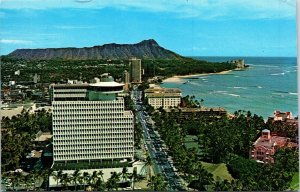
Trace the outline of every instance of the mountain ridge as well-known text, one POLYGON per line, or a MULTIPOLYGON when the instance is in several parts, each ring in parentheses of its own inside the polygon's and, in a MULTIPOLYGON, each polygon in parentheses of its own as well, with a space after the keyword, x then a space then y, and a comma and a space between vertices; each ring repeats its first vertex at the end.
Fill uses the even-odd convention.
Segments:
POLYGON ((96 45, 92 47, 86 47, 78 48, 74 47, 54 48, 23 49, 17 49, 6 56, 15 58, 24 59, 31 59, 35 60, 42 59, 46 60, 59 58, 62 59, 87 60, 88 59, 128 59, 134 57, 145 59, 180 59, 184 58, 184 57, 174 52, 169 50, 162 47, 153 39, 148 39, 135 44, 122 44, 112 43, 100 45, 96 45))

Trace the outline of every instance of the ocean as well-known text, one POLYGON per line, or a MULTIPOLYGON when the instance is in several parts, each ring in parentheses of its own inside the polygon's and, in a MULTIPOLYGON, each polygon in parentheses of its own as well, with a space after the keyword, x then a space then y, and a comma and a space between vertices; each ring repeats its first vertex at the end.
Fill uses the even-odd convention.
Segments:
MULTIPOLYGON (((160 86, 167 88, 181 88, 183 96, 188 95, 194 95, 197 100, 204 100, 202 104, 207 107, 220 107, 225 108, 228 112, 233 113, 234 111, 241 110, 249 111, 253 114, 261 115, 265 120, 270 116, 272 116, 275 110, 286 111, 292 112, 294 116, 298 116, 298 104, 297 81, 297 61, 296 57, 243 57, 249 68, 239 71, 234 71, 224 74, 214 74, 197 76, 192 78, 184 77, 175 82, 165 82, 160 86)), ((194 58, 203 60, 219 62, 227 61, 240 58, 241 57, 194 57, 194 58)))

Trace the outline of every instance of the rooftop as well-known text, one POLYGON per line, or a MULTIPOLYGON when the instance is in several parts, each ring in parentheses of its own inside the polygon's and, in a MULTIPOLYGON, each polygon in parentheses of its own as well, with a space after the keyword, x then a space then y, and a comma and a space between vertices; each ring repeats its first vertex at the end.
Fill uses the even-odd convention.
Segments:
POLYGON ((264 136, 260 136, 254 143, 254 146, 257 147, 262 147, 266 148, 271 149, 276 146, 282 147, 286 145, 290 147, 297 147, 297 144, 289 141, 290 139, 287 137, 274 136, 270 136, 270 139, 264 138, 262 137, 264 136))
POLYGON ((173 110, 177 111, 180 110, 183 112, 208 112, 212 111, 214 112, 218 111, 225 112, 227 111, 223 108, 210 108, 206 107, 196 108, 190 108, 184 107, 186 108, 172 109, 167 109, 167 112, 173 110))
POLYGON ((146 88, 145 93, 181 93, 181 90, 177 88, 165 88, 157 87, 153 87, 148 89, 147 90, 146 88))
POLYGON ((124 86, 124 84, 118 83, 114 81, 110 81, 112 82, 99 82, 91 84, 89 84, 89 86, 100 87, 115 87, 124 86))
POLYGON ((45 141, 50 139, 54 136, 49 132, 43 132, 45 133, 37 134, 37 136, 34 141, 45 141))

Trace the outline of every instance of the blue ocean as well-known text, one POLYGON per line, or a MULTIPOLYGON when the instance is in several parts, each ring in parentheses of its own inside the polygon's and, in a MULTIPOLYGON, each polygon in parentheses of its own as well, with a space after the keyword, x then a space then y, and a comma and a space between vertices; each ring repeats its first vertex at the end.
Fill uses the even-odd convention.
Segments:
MULTIPOLYGON (((298 115, 298 102, 297 79, 297 61, 296 57, 243 57, 249 68, 239 71, 234 71, 224 74, 219 74, 203 75, 190 78, 181 77, 180 81, 174 82, 165 82, 160 86, 168 88, 181 88, 183 96, 188 95, 194 95, 198 101, 204 100, 202 104, 207 107, 220 107, 224 108, 231 113, 238 110, 251 111, 252 114, 256 114, 263 117, 265 119, 273 115, 274 110, 287 111, 291 111, 295 117, 298 115)), ((239 57, 196 57, 196 59, 219 62, 224 62, 235 59, 239 57)))

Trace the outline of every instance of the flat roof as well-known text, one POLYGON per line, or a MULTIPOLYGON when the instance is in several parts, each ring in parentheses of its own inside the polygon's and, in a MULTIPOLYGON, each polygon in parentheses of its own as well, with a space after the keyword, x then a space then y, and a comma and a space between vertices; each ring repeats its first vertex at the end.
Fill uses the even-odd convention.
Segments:
POLYGON ((36 137, 34 141, 45 141, 50 139, 54 136, 49 132, 50 133, 46 132, 48 133, 42 133, 40 136, 36 137))
POLYGON ((150 97, 181 97, 180 93, 151 93, 147 94, 148 99, 150 97))
POLYGON ((69 88, 74 87, 80 87, 85 88, 89 86, 89 84, 88 83, 84 83, 82 84, 52 84, 51 86, 55 88, 66 88, 71 87, 69 88))
POLYGON ((181 90, 177 88, 165 88, 157 87, 153 87, 148 89, 147 89, 143 92, 148 93, 181 93, 181 90))
POLYGON ((112 81, 110 82, 99 82, 91 84, 89 84, 89 86, 100 87, 115 87, 124 86, 124 84, 119 83, 112 81))
POLYGON ((217 111, 228 112, 223 108, 214 108, 203 107, 199 108, 187 108, 171 109, 167 109, 167 111, 171 111, 173 110, 178 111, 179 109, 183 112, 204 112, 213 111, 217 111))

